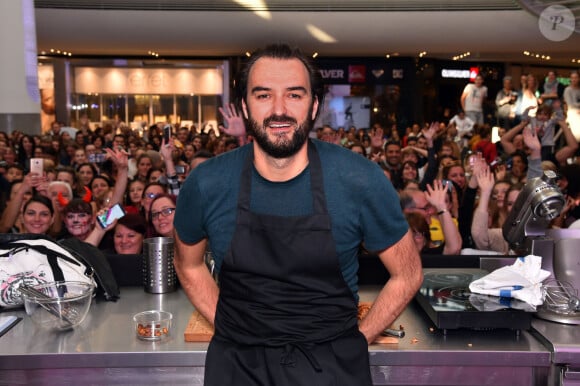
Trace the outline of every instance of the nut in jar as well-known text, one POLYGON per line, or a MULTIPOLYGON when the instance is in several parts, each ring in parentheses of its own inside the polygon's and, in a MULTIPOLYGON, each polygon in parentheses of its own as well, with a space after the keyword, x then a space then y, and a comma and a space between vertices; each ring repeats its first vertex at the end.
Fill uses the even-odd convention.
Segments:
POLYGON ((137 338, 144 340, 148 340, 153 341, 160 340, 169 336, 171 329, 172 316, 171 312, 156 310, 147 311, 141 312, 133 316, 134 325, 137 338))

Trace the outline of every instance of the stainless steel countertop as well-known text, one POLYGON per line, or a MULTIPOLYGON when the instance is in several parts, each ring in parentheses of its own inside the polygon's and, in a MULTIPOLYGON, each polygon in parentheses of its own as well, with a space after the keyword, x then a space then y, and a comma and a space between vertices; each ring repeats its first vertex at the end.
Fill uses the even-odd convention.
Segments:
MULTIPOLYGON (((84 322, 74 330, 60 333, 40 331, 22 310, 7 312, 24 317, 21 322, 0 338, 0 369, 84 368, 107 367, 133 367, 154 366, 159 367, 204 366, 207 344, 184 342, 183 334, 193 309, 184 293, 179 290, 172 293, 157 295, 145 293, 142 288, 121 288, 121 298, 116 303, 94 300, 89 314, 84 322), (174 316, 172 336, 161 342, 145 342, 136 338, 133 329, 132 317, 135 313, 151 309, 160 309, 172 312, 174 316)), ((446 335, 439 331, 430 331, 431 324, 426 315, 412 302, 394 325, 404 325, 406 336, 396 345, 373 345, 369 348, 371 366, 436 366, 440 365, 469 366, 511 366, 548 367, 551 363, 551 351, 529 332, 524 330, 518 335, 512 331, 448 331, 446 335)), ((362 287, 360 293, 362 301, 372 301, 379 287, 362 287)), ((575 331, 574 342, 580 341, 579 333, 575 331)))
POLYGON ((553 352, 553 362, 556 364, 568 364, 580 366, 580 326, 574 325, 563 324, 545 320, 537 319, 532 320, 532 327, 537 333, 541 335, 541 340, 545 339, 545 343, 553 352))

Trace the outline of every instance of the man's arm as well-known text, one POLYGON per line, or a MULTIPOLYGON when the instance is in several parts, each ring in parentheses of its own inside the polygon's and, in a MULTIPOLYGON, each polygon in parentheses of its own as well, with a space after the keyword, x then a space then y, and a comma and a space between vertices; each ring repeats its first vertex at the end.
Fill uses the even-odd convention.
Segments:
POLYGON ((564 134, 566 145, 557 151, 555 155, 556 160, 558 161, 560 165, 565 165, 567 158, 572 157, 577 151, 579 146, 571 130, 565 120, 561 120, 559 123, 562 133, 564 134))
POLYGON ((466 99, 468 95, 468 91, 466 90, 464 90, 460 98, 460 102, 462 110, 465 111, 465 105, 466 99))
POLYGON ((174 241, 175 245, 174 258, 174 266, 181 285, 196 310, 208 320, 213 326, 215 318, 219 291, 216 283, 213 279, 205 263, 204 258, 207 242, 207 238, 193 244, 189 244, 180 240, 177 231, 174 230, 174 241))
POLYGON ((373 342, 385 328, 386 328, 399 316, 418 290, 422 282, 423 278, 420 257, 413 240, 412 232, 408 231, 397 243, 379 253, 379 257, 390 274, 390 278, 375 300, 372 307, 367 315, 360 323, 359 328, 366 338, 369 344, 373 342))
POLYGON ((530 122, 526 120, 513 127, 502 136, 500 141, 506 154, 512 154, 516 149, 512 142, 516 135, 520 133, 523 129, 530 122))

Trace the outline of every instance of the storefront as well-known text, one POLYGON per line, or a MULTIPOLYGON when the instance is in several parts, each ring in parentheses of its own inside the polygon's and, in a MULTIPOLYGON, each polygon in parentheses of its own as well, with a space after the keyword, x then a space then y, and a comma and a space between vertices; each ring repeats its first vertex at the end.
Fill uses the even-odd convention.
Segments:
POLYGON ((460 98, 466 85, 473 82, 477 75, 482 75, 484 79, 484 85, 488 90, 488 95, 486 101, 483 106, 485 120, 491 123, 495 114, 495 97, 497 93, 502 87, 502 81, 504 74, 505 64, 501 63, 486 63, 451 61, 434 61, 432 64, 432 69, 426 77, 426 84, 430 84, 433 89, 434 98, 426 103, 424 108, 426 115, 432 117, 431 119, 446 122, 457 113, 461 106, 460 98))
POLYGON ((379 123, 384 127, 390 127, 395 123, 400 130, 412 123, 416 113, 415 104, 415 90, 417 86, 413 58, 337 58, 335 59, 320 59, 316 62, 320 69, 325 86, 325 101, 321 115, 316 123, 317 128, 325 123, 336 129, 343 127, 347 129, 351 126, 358 128, 369 128, 375 123, 379 123))
MULTIPOLYGON (((66 103, 57 103, 52 109, 58 120, 74 126, 81 116, 86 114, 94 128, 109 121, 121 121, 136 129, 159 122, 168 122, 185 126, 195 125, 199 129, 210 125, 217 129, 218 115, 218 107, 223 105, 224 101, 229 101, 229 65, 227 61, 179 62, 168 61, 149 63, 145 61, 121 60, 84 61, 80 59, 67 61, 62 72, 50 63, 44 63, 39 67, 41 93, 49 95, 54 87, 54 94, 64 94, 66 103)), ((48 128, 43 125, 43 132, 48 128)))

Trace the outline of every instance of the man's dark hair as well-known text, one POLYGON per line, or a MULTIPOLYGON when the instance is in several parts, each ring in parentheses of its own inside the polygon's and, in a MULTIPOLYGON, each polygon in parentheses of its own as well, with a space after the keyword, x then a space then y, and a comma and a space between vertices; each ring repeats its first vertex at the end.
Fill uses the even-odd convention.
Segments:
POLYGON ((315 119, 322 109, 324 96, 324 89, 322 79, 320 72, 308 56, 304 55, 298 48, 292 48, 286 44, 272 44, 263 49, 259 49, 253 53, 245 64, 243 68, 238 74, 238 79, 236 83, 235 101, 238 109, 242 110, 242 101, 246 101, 248 79, 250 71, 254 64, 260 59, 264 57, 284 60, 297 59, 301 61, 306 68, 309 75, 311 91, 314 100, 318 100, 318 109, 315 119))
POLYGON ((214 157, 214 154, 207 150, 203 149, 198 151, 193 155, 192 159, 201 158, 209 158, 207 159, 214 157))
POLYGON ((384 147, 385 151, 389 145, 390 146, 394 145, 400 148, 402 148, 400 141, 390 140, 385 143, 384 147))

